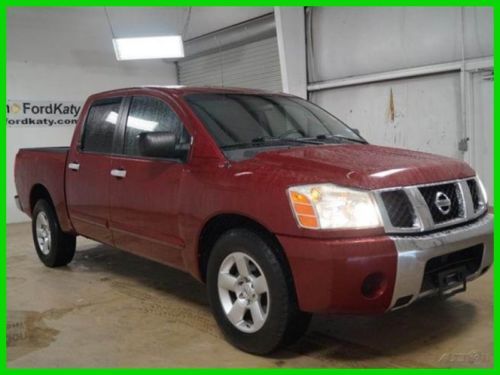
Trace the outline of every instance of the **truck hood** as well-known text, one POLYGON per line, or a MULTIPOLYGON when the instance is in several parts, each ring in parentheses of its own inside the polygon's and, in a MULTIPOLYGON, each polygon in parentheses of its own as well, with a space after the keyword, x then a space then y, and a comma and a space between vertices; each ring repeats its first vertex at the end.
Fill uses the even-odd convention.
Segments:
POLYGON ((394 148, 360 144, 348 144, 344 145, 328 145, 313 147, 301 147, 276 150, 260 153, 252 160, 259 164, 261 168, 266 165, 274 171, 279 170, 279 174, 288 179, 292 183, 308 183, 333 182, 341 185, 369 189, 376 189, 390 187, 415 185, 469 177, 475 175, 475 171, 465 163, 456 159, 425 153, 394 148))

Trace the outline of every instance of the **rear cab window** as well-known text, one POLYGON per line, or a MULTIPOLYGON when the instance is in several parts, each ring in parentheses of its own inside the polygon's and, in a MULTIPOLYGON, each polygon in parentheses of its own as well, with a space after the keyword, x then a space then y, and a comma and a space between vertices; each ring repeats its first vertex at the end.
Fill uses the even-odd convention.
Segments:
POLYGON ((84 126, 80 149, 85 152, 108 153, 113 153, 113 140, 119 124, 118 122, 122 98, 114 98, 112 99, 98 100, 92 104, 88 112, 84 126))

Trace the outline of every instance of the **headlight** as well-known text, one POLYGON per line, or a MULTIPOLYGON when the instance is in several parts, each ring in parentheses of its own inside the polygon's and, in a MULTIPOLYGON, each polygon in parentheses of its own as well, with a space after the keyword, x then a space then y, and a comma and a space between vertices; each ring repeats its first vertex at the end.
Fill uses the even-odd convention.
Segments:
POLYGON ((319 184, 315 185, 307 185, 291 187, 287 190, 292 209, 299 226, 310 229, 356 229, 380 227, 382 223, 377 205, 371 193, 366 191, 352 189, 341 187, 331 184, 319 184))

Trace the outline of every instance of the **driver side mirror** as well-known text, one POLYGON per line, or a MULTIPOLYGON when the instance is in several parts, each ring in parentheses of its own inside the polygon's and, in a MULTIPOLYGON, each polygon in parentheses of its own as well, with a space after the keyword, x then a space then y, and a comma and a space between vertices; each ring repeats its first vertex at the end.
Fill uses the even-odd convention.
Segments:
POLYGON ((350 129, 357 135, 361 137, 361 134, 359 129, 354 128, 350 129))
POLYGON ((138 141, 139 151, 142 156, 152 157, 167 158, 176 158, 176 137, 174 133, 168 132, 143 132, 138 135, 138 141))

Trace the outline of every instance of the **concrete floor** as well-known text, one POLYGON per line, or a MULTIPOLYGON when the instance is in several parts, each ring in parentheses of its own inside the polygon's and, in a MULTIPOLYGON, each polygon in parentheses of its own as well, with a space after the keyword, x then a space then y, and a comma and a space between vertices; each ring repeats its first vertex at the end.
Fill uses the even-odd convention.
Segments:
POLYGON ((77 255, 69 266, 58 269, 48 269, 39 262, 32 243, 29 223, 8 225, 8 367, 337 367, 493 367, 492 271, 470 285, 467 292, 444 301, 435 298, 424 300, 406 309, 375 317, 343 316, 315 317, 306 336, 296 344, 269 357, 257 357, 238 351, 224 341, 210 313, 204 287, 186 274, 91 241, 79 238, 77 255))

